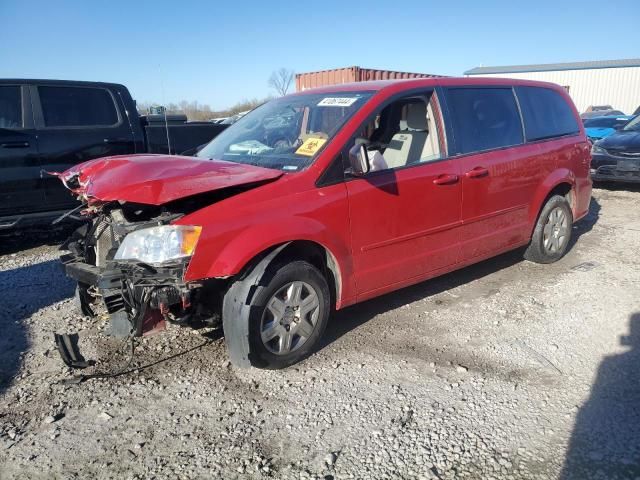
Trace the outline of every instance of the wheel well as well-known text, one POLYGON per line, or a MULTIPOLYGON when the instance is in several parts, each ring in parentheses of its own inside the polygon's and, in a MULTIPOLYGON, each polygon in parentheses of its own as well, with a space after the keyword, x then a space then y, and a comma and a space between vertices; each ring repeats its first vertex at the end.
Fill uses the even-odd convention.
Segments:
POLYGON ((298 240, 290 242, 277 256, 273 261, 283 262, 297 260, 302 260, 306 261, 318 269, 324 276, 327 281, 331 295, 331 302, 332 308, 336 306, 336 301, 341 291, 341 282, 339 270, 336 260, 331 253, 326 248, 319 244, 311 241, 298 240))
POLYGON ((552 196, 559 195, 565 197, 573 211, 574 206, 573 189, 572 185, 568 183, 560 183, 553 188, 548 194, 540 208, 541 210, 546 203, 552 196))
POLYGON ((574 208, 575 203, 574 198, 574 193, 573 188, 571 184, 567 182, 563 182, 555 186, 546 196, 538 207, 538 209, 533 223, 531 227, 530 233, 532 234, 536 224, 544 207, 550 198, 556 195, 563 196, 567 200, 572 211, 575 215, 574 208))
POLYGON ((291 261, 300 260, 306 261, 318 269, 327 281, 331 295, 331 304, 334 309, 337 299, 341 293, 341 278, 337 262, 333 255, 326 248, 319 244, 311 241, 296 240, 270 248, 262 252, 252 259, 243 269, 243 271, 236 277, 242 279, 251 272, 254 267, 271 252, 277 249, 282 248, 277 254, 269 263, 287 263, 291 261))

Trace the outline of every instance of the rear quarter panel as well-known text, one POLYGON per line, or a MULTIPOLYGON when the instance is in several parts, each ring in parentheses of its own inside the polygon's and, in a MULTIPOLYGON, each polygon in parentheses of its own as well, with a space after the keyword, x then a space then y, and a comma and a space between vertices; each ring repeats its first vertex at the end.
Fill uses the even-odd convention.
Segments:
POLYGON ((591 144, 584 138, 575 144, 571 158, 566 160, 567 164, 567 168, 571 168, 574 173, 575 179, 573 205, 572 203, 574 220, 579 220, 588 214, 591 200, 592 186, 592 182, 590 174, 591 156, 591 144))
POLYGON ((587 138, 582 120, 571 98, 565 89, 555 84, 555 89, 561 94, 572 109, 579 129, 579 135, 566 138, 555 141, 562 145, 566 154, 559 156, 557 168, 570 170, 574 178, 573 191, 573 200, 572 205, 574 221, 581 219, 588 214, 591 199, 592 183, 590 174, 591 154, 591 145, 587 138))
POLYGON ((562 184, 569 184, 572 189, 572 206, 574 221, 582 218, 588 211, 591 194, 591 181, 589 172, 590 158, 590 150, 589 145, 583 135, 579 135, 540 143, 540 155, 544 156, 550 164, 554 164, 555 168, 545 177, 536 190, 533 200, 530 205, 529 218, 532 232, 538 216, 548 195, 553 189, 562 184))
POLYGON ((572 206, 574 221, 583 217, 588 213, 591 196, 592 181, 590 177, 591 147, 587 139, 582 120, 571 98, 565 89, 555 84, 534 82, 533 86, 545 86, 558 92, 568 104, 572 111, 579 130, 577 134, 565 137, 532 143, 540 146, 540 154, 548 157, 555 165, 554 170, 545 178, 536 191, 529 213, 532 232, 540 211, 546 198, 553 189, 564 182, 572 186, 572 206))

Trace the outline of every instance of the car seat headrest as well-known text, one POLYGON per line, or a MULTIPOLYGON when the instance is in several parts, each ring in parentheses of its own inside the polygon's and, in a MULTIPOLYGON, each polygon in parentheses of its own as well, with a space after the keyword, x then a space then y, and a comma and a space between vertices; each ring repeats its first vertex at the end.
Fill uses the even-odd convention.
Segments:
POLYGON ((425 102, 418 102, 414 103, 407 104, 407 116, 406 121, 408 129, 417 130, 427 130, 427 108, 425 102))

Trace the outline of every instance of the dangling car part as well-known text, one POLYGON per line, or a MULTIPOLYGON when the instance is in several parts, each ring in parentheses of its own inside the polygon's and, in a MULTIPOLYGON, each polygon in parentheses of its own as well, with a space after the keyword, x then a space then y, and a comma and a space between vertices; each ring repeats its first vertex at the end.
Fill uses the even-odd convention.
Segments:
POLYGON ((61 257, 66 274, 78 282, 78 299, 81 311, 86 315, 94 316, 97 302, 102 302, 110 317, 110 334, 120 337, 142 335, 162 327, 165 321, 183 324, 197 322, 212 325, 217 321, 215 312, 207 309, 207 302, 197 301, 194 307, 191 301, 207 290, 202 283, 187 283, 182 280, 188 261, 200 233, 200 227, 171 226, 167 224, 176 215, 161 215, 150 221, 136 222, 127 222, 121 209, 117 208, 107 212, 103 212, 76 232, 67 245, 70 253, 61 257), (140 251, 147 247, 146 254, 140 251))
POLYGON ((72 334, 54 334, 54 340, 57 349, 64 363, 71 368, 83 369, 93 365, 95 362, 91 360, 86 360, 81 354, 78 347, 78 343, 79 337, 77 333, 72 334))

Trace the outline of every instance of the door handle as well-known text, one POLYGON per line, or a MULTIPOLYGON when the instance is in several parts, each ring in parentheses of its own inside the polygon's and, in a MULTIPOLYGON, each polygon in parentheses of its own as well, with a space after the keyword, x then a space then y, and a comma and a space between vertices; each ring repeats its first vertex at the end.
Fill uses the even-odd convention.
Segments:
POLYGON ((458 175, 452 174, 442 174, 433 180, 433 183, 437 185, 447 185, 457 183, 459 179, 458 175))
POLYGON ((127 138, 106 138, 102 141, 106 144, 122 143, 131 141, 127 138))
POLYGON ((21 142, 8 142, 0 143, 0 147, 5 148, 25 148, 29 147, 29 142, 25 141, 21 142))
POLYGON ((489 175, 489 170, 486 168, 478 166, 471 170, 465 173, 466 178, 481 178, 489 175))

